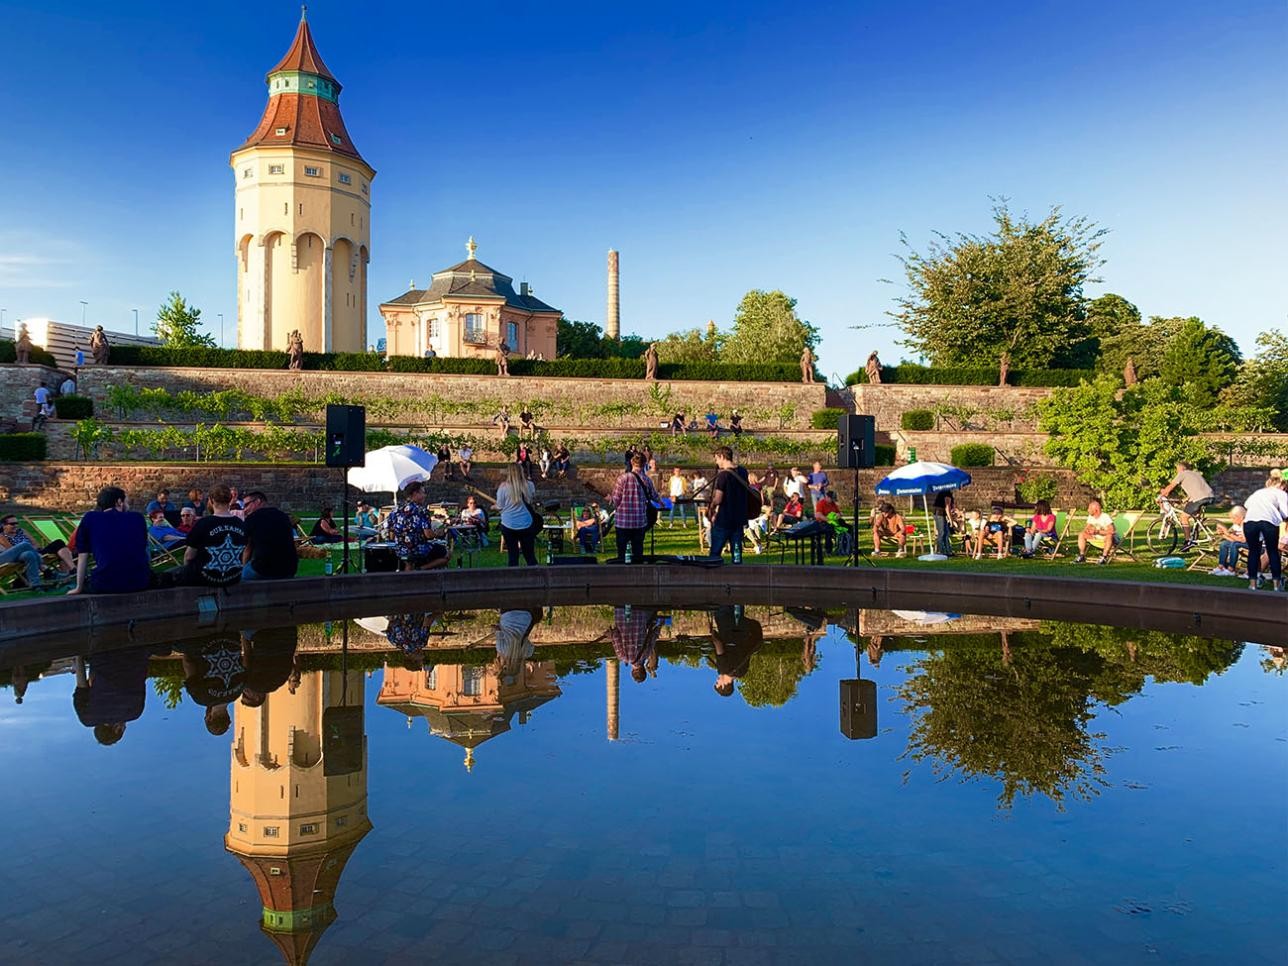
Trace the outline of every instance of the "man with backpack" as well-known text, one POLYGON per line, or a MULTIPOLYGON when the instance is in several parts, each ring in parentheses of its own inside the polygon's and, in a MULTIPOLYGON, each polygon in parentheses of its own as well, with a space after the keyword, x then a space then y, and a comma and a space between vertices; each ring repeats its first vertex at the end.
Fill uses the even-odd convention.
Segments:
POLYGON ((761 508, 759 495, 750 484, 747 470, 736 463, 730 446, 720 446, 712 452, 719 471, 712 486, 711 500, 707 508, 707 516, 711 522, 709 539, 710 543, 709 557, 720 558, 727 544, 735 562, 741 562, 743 532, 750 518, 759 515, 761 508))

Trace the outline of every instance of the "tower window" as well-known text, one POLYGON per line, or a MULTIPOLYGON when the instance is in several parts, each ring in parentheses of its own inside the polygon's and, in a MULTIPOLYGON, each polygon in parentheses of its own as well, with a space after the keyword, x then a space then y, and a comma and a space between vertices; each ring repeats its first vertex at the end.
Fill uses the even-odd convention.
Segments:
POLYGON ((346 173, 340 173, 338 177, 340 184, 350 185, 352 183, 352 179, 350 175, 346 173))
POLYGON ((332 143, 337 146, 342 144, 343 140, 340 136, 333 133, 330 136, 332 143))
POLYGON ((238 825, 238 829, 241 834, 247 832, 247 824, 239 822, 238 825))
POLYGON ((335 819, 335 823, 336 827, 343 827, 347 826, 347 816, 340 816, 335 819))
POLYGON ((363 194, 368 194, 368 185, 366 182, 362 182, 361 189, 363 194))
POLYGON ((276 136, 285 136, 288 130, 287 127, 280 126, 275 129, 276 136))
POLYGON ((281 164, 270 164, 267 172, 271 175, 281 175, 285 173, 285 167, 281 164))
POLYGON ((311 177, 321 177, 321 170, 319 167, 311 166, 305 166, 304 171, 305 175, 311 177))
POLYGON ((279 828, 274 826, 275 827, 264 827, 263 832, 264 837, 278 837, 279 833, 279 828))
POLYGON ((318 830, 318 824, 309 823, 300 825, 300 835, 310 835, 317 834, 318 830))
POLYGON ((253 168, 247 168, 243 169, 243 173, 242 175, 243 179, 250 179, 253 175, 253 168))

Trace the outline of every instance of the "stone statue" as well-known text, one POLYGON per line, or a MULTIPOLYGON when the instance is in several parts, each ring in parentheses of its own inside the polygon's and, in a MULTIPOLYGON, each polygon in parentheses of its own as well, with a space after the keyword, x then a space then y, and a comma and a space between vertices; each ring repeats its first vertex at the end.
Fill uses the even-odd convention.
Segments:
POLYGON ((15 347, 16 351, 16 363, 19 365, 27 365, 29 362, 32 345, 27 328, 26 323, 19 323, 19 325, 15 347))
POLYGON ((1125 386, 1130 387, 1137 384, 1138 378, 1133 359, 1129 355, 1123 373, 1125 386))
POLYGON ((297 328, 291 332, 288 337, 288 370, 301 371, 303 366, 304 343, 300 332, 297 328))
POLYGON ((800 358, 800 364, 803 384, 812 384, 815 382, 814 371, 815 358, 809 346, 806 345, 800 358))
POLYGON ((1007 386, 1007 379, 1009 372, 1009 352, 1003 352, 999 362, 999 386, 1007 386))
POLYGON ((95 364, 103 365, 108 363, 110 352, 110 344, 102 326, 98 325, 90 337, 89 344, 95 364))
POLYGON ((865 364, 865 368, 868 384, 880 384, 882 380, 881 375, 881 365, 877 351, 874 350, 869 356, 865 364))
POLYGON ((656 380, 659 361, 656 341, 649 345, 644 355, 644 360, 646 368, 645 380, 656 380))
POLYGON ((508 356, 509 352, 508 347, 504 342, 500 342, 496 348, 495 359, 498 376, 509 376, 508 363, 508 356))

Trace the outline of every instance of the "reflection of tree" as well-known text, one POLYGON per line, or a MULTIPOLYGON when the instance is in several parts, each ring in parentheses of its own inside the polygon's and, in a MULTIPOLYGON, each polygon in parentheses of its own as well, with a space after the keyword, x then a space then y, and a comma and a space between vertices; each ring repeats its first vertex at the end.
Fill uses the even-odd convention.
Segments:
POLYGON ((1001 782, 1000 805, 1008 808, 1017 797, 1040 793, 1060 805, 1066 798, 1088 800, 1106 784, 1104 734, 1088 731, 1097 703, 1116 706, 1141 690, 1147 675, 1159 681, 1185 681, 1200 685, 1209 674, 1221 672, 1239 657, 1241 644, 1123 629, 1052 624, 1049 637, 1012 639, 1009 647, 953 647, 918 660, 897 692, 914 721, 907 754, 916 761, 928 761, 937 775, 959 774, 963 779, 987 776, 1001 782))
POLYGON ((795 695, 799 681, 805 676, 806 672, 799 653, 785 654, 767 654, 762 652, 752 659, 746 674, 738 683, 738 690, 744 701, 751 707, 778 706, 784 705, 795 695))
POLYGON ((167 709, 173 710, 183 701, 183 675, 179 673, 154 676, 153 681, 154 692, 163 699, 167 709))

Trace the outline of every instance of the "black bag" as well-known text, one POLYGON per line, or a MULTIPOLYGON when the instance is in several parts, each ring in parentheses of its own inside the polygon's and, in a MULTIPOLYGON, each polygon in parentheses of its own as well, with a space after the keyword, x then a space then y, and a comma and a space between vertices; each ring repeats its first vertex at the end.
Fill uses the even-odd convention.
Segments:
POLYGON ((646 530, 652 528, 657 522, 660 513, 660 509, 657 503, 649 498, 648 491, 640 477, 632 471, 628 471, 635 479, 641 489, 645 504, 646 510, 646 530))
POLYGON ((544 519, 541 513, 539 513, 533 504, 529 502, 527 496, 522 493, 520 493, 521 501, 529 512, 532 519, 532 524, 530 528, 534 533, 540 532, 544 525, 544 519))

